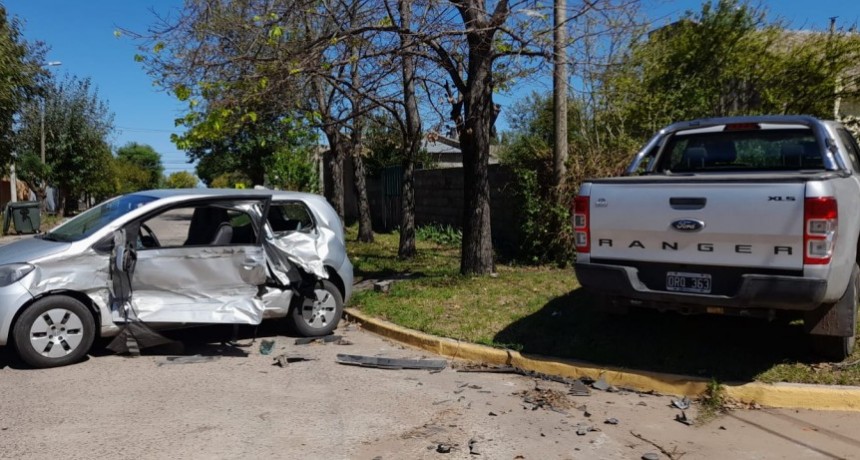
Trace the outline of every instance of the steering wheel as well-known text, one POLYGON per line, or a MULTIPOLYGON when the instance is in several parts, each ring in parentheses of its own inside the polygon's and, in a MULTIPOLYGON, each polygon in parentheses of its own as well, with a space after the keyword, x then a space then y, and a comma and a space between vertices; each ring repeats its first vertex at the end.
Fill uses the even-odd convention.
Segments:
POLYGON ((160 247, 161 245, 158 239, 152 229, 145 224, 141 224, 141 229, 146 232, 145 238, 142 234, 141 237, 141 241, 144 247, 160 247), (153 244, 143 244, 143 243, 147 238, 153 244))

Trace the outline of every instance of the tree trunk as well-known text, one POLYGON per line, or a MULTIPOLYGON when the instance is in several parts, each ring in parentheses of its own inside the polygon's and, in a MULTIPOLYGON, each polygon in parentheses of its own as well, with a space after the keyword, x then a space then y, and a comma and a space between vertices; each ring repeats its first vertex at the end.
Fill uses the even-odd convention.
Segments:
POLYGON ((355 178, 355 189, 358 199, 359 227, 358 236, 358 240, 362 242, 374 242, 374 237, 372 227, 371 213, 370 208, 366 184, 366 172, 359 147, 353 151, 353 158, 355 178))
POLYGON ((492 32, 472 32, 468 34, 469 44, 468 88, 463 107, 465 116, 459 136, 463 159, 464 187, 463 232, 461 260, 461 274, 491 274, 494 270, 488 171, 491 124, 494 116, 494 105, 492 99, 492 75, 491 71, 492 59, 492 32))
POLYGON ((327 187, 325 189, 326 197, 337 213, 343 223, 345 222, 344 201, 343 172, 343 145, 340 134, 336 128, 328 128, 324 130, 329 143, 330 149, 329 155, 326 158, 326 166, 330 174, 332 184, 331 188, 327 187))
MULTIPOLYGON (((420 147, 421 137, 421 123, 415 91, 415 58, 410 52, 413 45, 413 36, 402 33, 400 35, 401 45, 404 51, 401 57, 402 63, 402 81, 404 94, 405 122, 403 137, 401 208, 400 236, 398 254, 399 258, 413 258, 416 254, 415 203, 414 180, 414 164, 420 147)), ((411 0, 399 0, 398 5, 401 23, 401 30, 409 30, 411 23, 411 0)))
MULTIPOLYGON (((371 243, 374 239, 366 181, 366 175, 362 155, 363 126, 362 97, 356 92, 352 92, 350 98, 352 109, 352 134, 350 140, 350 148, 353 161, 354 185, 357 197, 359 220, 358 241, 371 243)), ((361 78, 359 64, 359 59, 356 59, 351 68, 352 88, 359 88, 361 84, 361 78)), ((353 48, 353 53, 359 53, 358 48, 353 48)))

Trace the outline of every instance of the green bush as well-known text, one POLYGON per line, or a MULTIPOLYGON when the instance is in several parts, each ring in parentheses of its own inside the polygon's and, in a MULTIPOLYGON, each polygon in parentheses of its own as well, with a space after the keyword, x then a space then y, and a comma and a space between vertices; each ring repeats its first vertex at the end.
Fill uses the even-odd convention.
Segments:
POLYGON ((461 230, 449 225, 429 225, 416 228, 416 238, 420 240, 431 241, 441 245, 454 246, 459 246, 462 242, 462 234, 461 230))

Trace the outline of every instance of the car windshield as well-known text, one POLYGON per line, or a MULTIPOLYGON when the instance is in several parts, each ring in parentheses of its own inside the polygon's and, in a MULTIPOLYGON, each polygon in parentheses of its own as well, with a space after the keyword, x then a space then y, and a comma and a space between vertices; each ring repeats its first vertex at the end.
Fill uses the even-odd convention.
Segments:
POLYGON ((105 202, 73 218, 42 236, 44 240, 68 242, 78 241, 91 235, 119 217, 139 207, 156 199, 156 197, 140 195, 125 195, 105 202))
POLYGON ((799 170, 824 169, 822 153, 810 128, 759 129, 757 124, 752 129, 736 130, 728 130, 728 124, 726 130, 688 133, 680 132, 674 135, 667 144, 657 171, 662 172, 752 171, 799 170))

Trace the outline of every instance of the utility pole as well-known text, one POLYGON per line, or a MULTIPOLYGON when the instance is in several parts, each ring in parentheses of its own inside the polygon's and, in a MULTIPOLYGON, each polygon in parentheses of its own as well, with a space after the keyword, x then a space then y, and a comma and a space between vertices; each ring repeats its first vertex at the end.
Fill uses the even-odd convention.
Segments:
MULTIPOLYGON (((828 52, 830 54, 829 59, 829 63, 831 70, 831 74, 834 72, 834 58, 833 41, 836 30, 836 23, 838 16, 830 16, 828 52)), ((839 96, 840 88, 840 77, 837 76, 835 85, 834 86, 834 93, 833 120, 839 120, 839 114, 841 101, 839 96)))
POLYGON ((555 139, 553 160, 554 186, 557 188, 563 185, 566 174, 566 162, 568 157, 567 124, 567 98, 568 94, 567 87, 568 81, 566 46, 566 14, 567 0, 554 0, 554 59, 553 82, 554 124, 554 135, 555 139))

